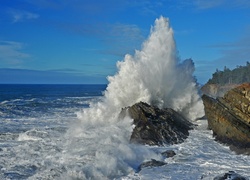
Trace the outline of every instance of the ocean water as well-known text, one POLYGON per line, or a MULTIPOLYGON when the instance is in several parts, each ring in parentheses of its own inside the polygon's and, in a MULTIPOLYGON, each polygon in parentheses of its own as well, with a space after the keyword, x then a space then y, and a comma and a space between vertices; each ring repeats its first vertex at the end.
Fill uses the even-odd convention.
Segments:
POLYGON ((102 93, 105 89, 107 85, 6 85, 2 84, 0 87, 0 169, 0 179, 28 179, 26 178, 36 179, 40 177, 43 179, 53 179, 53 170, 58 170, 56 166, 63 167, 63 164, 57 164, 57 160, 62 155, 64 135, 71 124, 78 119, 76 113, 83 108, 88 108, 90 103, 97 101, 102 97, 102 93), (44 171, 49 171, 48 173, 43 175, 44 171), (32 177, 37 174, 37 177, 32 177))
POLYGON ((156 19, 148 38, 142 45, 142 49, 135 51, 134 55, 127 54, 122 61, 117 62, 117 74, 108 77, 109 84, 105 85, 0 85, 0 179, 125 179, 171 179, 175 180, 212 179, 216 176, 230 171, 234 171, 250 179, 250 156, 242 155, 237 155, 227 147, 214 141, 211 131, 207 130, 207 121, 198 119, 204 115, 204 109, 193 73, 195 69, 194 63, 190 60, 183 61, 179 59, 174 38, 174 32, 169 23, 169 19, 161 17, 156 19), (162 108, 170 106, 198 126, 190 132, 190 136, 181 144, 159 147, 130 144, 129 139, 133 129, 132 120, 128 115, 123 119, 118 118, 122 108, 132 105, 140 100, 162 108), (153 159, 160 160, 168 163, 160 167, 151 167, 145 168, 138 172, 138 167, 141 163, 153 159), (167 150, 174 150, 177 155, 171 158, 164 158, 160 153, 167 150))
POLYGON ((78 115, 83 109, 87 109, 93 104, 103 101, 103 93, 107 85, 0 85, 1 96, 0 105, 0 179, 175 179, 212 179, 217 175, 233 170, 246 177, 250 178, 249 172, 250 168, 250 157, 243 155, 237 155, 229 150, 229 148, 214 141, 211 131, 207 130, 207 124, 206 120, 194 121, 199 126, 194 130, 190 131, 190 136, 184 143, 176 145, 160 147, 154 147, 124 144, 129 139, 129 134, 125 137, 115 137, 121 132, 117 132, 124 123, 119 123, 105 126, 101 125, 86 132, 76 132, 80 129, 75 127, 81 124, 78 115), (165 166, 159 167, 146 168, 137 173, 137 167, 143 162, 152 158, 161 160, 167 163, 165 166), (171 158, 165 158, 161 157, 160 153, 167 150, 174 150, 177 155, 171 158))

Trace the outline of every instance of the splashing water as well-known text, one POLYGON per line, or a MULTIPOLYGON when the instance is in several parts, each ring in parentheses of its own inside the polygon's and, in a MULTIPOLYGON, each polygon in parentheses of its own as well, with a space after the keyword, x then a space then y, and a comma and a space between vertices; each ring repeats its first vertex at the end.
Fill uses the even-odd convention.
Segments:
POLYGON ((84 111, 79 117, 84 121, 94 121, 97 119, 98 123, 103 120, 106 124, 108 119, 112 122, 117 119, 116 115, 124 107, 132 105, 135 103, 142 101, 161 107, 170 107, 184 114, 184 116, 193 120, 204 115, 202 102, 199 97, 194 79, 192 75, 194 71, 194 66, 192 60, 187 60, 181 63, 178 61, 172 27, 170 28, 168 18, 161 17, 155 21, 155 26, 151 28, 151 33, 148 39, 143 44, 141 51, 136 51, 134 56, 127 54, 125 57, 124 61, 117 63, 118 71, 116 75, 108 77, 109 84, 105 92, 104 102, 92 105, 91 109, 84 111), (90 116, 87 119, 86 116, 90 116))
POLYGON ((129 144, 129 140, 132 130, 131 124, 132 120, 128 117, 122 120, 117 117, 122 108, 129 106, 141 101, 160 107, 170 107, 181 113, 186 117, 193 120, 204 115, 203 109, 203 105, 198 95, 195 81, 192 75, 194 71, 194 66, 192 60, 187 60, 183 62, 179 62, 177 55, 175 42, 173 36, 173 31, 169 24, 169 19, 162 17, 156 19, 154 27, 151 28, 151 32, 149 38, 143 43, 141 51, 136 51, 133 57, 127 54, 123 61, 117 63, 118 71, 116 75, 108 77, 109 83, 102 100, 97 103, 91 104, 90 108, 84 110, 78 114, 80 122, 68 130, 68 139, 64 155, 64 161, 75 163, 80 163, 82 168, 71 173, 70 177, 81 178, 115 178, 132 172, 143 160, 152 158, 159 159, 160 157, 155 153, 143 146, 129 144))

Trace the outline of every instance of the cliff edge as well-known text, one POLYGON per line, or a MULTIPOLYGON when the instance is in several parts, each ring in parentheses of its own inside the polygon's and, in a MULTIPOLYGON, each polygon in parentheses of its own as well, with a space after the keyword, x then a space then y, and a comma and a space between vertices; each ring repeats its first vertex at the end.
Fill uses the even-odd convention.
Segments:
POLYGON ((216 99, 204 94, 202 98, 204 105, 205 110, 205 114, 208 120, 208 128, 214 131, 213 133, 217 140, 230 145, 231 149, 239 153, 243 153, 250 154, 250 83, 246 83, 230 90, 222 97, 216 98, 216 99))

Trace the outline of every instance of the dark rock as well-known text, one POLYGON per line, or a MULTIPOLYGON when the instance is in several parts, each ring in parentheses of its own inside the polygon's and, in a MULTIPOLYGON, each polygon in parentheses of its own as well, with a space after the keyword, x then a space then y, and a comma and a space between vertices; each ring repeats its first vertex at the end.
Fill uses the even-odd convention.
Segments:
POLYGON ((205 95, 202 96, 203 104, 204 102, 205 113, 208 120, 208 128, 212 130, 214 135, 216 139, 231 146, 231 149, 239 153, 243 153, 250 154, 250 84, 244 84, 237 87, 227 92, 224 97, 215 99, 205 95))
POLYGON ((214 180, 246 180, 248 179, 238 174, 233 171, 229 171, 229 172, 215 177, 214 180))
POLYGON ((151 167, 157 167, 162 166, 167 164, 167 163, 160 161, 154 160, 156 159, 151 159, 151 161, 147 161, 142 163, 138 168, 138 172, 141 171, 142 168, 151 167))
POLYGON ((167 158, 175 156, 177 154, 172 150, 168 150, 166 151, 165 151, 161 153, 162 155, 163 156, 167 158))
POLYGON ((162 109, 146 104, 148 103, 140 102, 130 107, 123 109, 121 115, 124 115, 126 111, 134 121, 135 128, 133 130, 130 140, 131 143, 135 143, 151 145, 155 145, 174 144, 183 142, 187 138, 189 134, 189 130, 193 128, 193 124, 191 123, 182 116, 172 109, 168 108, 162 109))

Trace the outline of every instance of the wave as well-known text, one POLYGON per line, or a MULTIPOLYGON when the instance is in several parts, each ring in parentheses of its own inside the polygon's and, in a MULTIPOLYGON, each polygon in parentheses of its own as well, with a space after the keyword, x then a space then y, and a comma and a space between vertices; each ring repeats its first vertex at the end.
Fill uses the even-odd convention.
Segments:
POLYGON ((90 108, 84 109, 78 113, 79 123, 72 125, 67 134, 68 138, 68 142, 66 143, 67 149, 65 153, 65 160, 72 163, 79 161, 84 161, 83 173, 74 173, 74 178, 100 178, 104 179, 115 178, 132 172, 143 160, 152 158, 159 159, 160 157, 154 152, 146 147, 129 144, 129 140, 132 130, 132 120, 128 117, 122 120, 118 118, 121 109, 141 101, 157 106, 161 108, 170 107, 181 113, 190 120, 194 120, 204 115, 202 102, 198 94, 196 82, 193 76, 194 69, 194 65, 192 61, 188 60, 181 62, 178 57, 175 43, 173 30, 170 26, 169 19, 161 17, 155 20, 155 24, 151 29, 150 35, 147 40, 143 43, 141 51, 136 50, 134 56, 127 54, 123 60, 117 63, 118 70, 116 74, 108 77, 109 83, 105 91, 102 101, 90 104, 90 108))
POLYGON ((45 131, 43 131, 35 129, 30 129, 32 130, 29 130, 23 133, 20 133, 17 139, 17 141, 35 141, 42 140, 48 137, 49 136, 47 132, 45 131))

